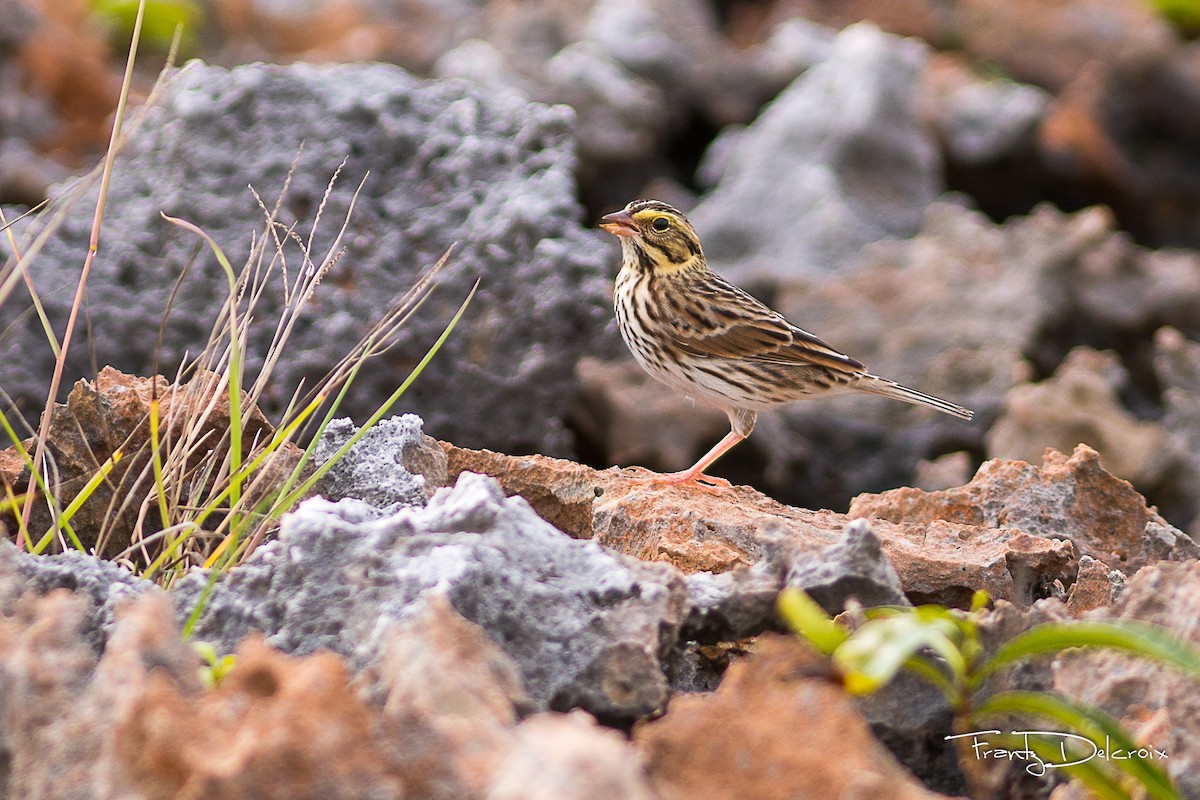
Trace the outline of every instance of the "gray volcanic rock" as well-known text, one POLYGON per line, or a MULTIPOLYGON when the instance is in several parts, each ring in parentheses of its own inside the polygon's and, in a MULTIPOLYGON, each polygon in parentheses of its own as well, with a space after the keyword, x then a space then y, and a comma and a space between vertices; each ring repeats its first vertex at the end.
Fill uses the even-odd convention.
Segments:
POLYGON ((1177 459, 1176 467, 1168 474, 1171 481, 1167 503, 1181 520, 1191 520, 1186 529, 1195 537, 1200 535, 1200 342, 1187 338, 1175 328, 1164 327, 1155 334, 1154 370, 1163 387, 1162 393, 1165 412, 1162 422, 1171 448, 1177 459))
POLYGON ((118 607, 143 593, 162 593, 152 582, 135 576, 121 566, 75 550, 46 556, 33 555, 20 551, 6 539, 0 539, 0 603, 7 604, 26 591, 40 596, 61 588, 81 597, 80 613, 87 619, 77 632, 96 654, 103 649, 114 624, 118 607))
POLYGON ((956 753, 944 737, 952 733, 953 713, 947 700, 935 686, 913 673, 900 671, 893 680, 872 694, 855 697, 856 706, 869 723, 875 736, 909 769, 932 789, 964 797, 968 791, 958 765, 956 753))
POLYGON ((895 569, 884 552, 880 539, 866 520, 853 520, 846 525, 835 542, 818 550, 800 545, 781 522, 767 522, 757 532, 763 543, 763 558, 756 563, 720 573, 700 572, 687 575, 688 599, 688 616, 682 632, 684 637, 702 642, 730 641, 759 633, 779 623, 775 602, 784 585, 801 588, 833 615, 842 612, 851 597, 867 607, 883 605, 910 605, 895 569))
MULTIPOLYGON (((355 667, 365 666, 378 657, 381 638, 392 620, 404 620, 428 593, 443 593, 460 615, 482 627, 517 663, 527 692, 539 708, 563 710, 578 706, 606 719, 633 719, 661 711, 670 693, 661 664, 676 640, 683 617, 685 591, 681 575, 667 565, 641 563, 608 551, 593 542, 575 541, 539 518, 522 498, 506 499, 493 479, 464 472, 453 489, 439 490, 425 508, 404 508, 392 517, 372 521, 370 508, 355 501, 311 500, 284 520, 279 540, 263 547, 247 562, 216 585, 194 635, 230 651, 250 631, 266 632, 270 644, 287 653, 305 654, 324 648, 347 656, 355 667)), ((206 580, 198 573, 180 583, 174 593, 180 615, 191 613, 206 580)))
MULTIPOLYGON (((329 470, 314 487, 313 492, 330 500, 353 498, 370 504, 384 516, 404 505, 423 505, 434 490, 446 484, 446 455, 436 442, 422 433, 422 420, 413 413, 381 420, 369 429, 329 470)), ((348 418, 334 420, 326 428, 314 451, 314 464, 322 464, 335 455, 359 430, 348 418)))
POLYGON ((935 57, 923 76, 924 112, 945 148, 947 158, 955 163, 974 166, 993 163, 1034 148, 1038 131, 1053 96, 1041 88, 975 72, 955 54, 935 57))
MULTIPOLYGON (((334 243, 360 181, 364 181, 342 241, 344 252, 323 280, 276 369, 272 383, 283 388, 323 376, 449 246, 458 243, 431 299, 403 327, 396 348, 361 372, 342 409, 360 420, 397 387, 438 336, 477 278, 481 288, 458 329, 402 400, 403 408, 419 411, 437 435, 507 450, 566 453, 570 443, 561 421, 575 390, 574 363, 610 318, 605 279, 608 251, 578 225, 581 210, 575 199, 572 113, 566 108, 491 102, 485 93, 461 81, 421 81, 394 67, 381 65, 209 67, 192 62, 171 80, 160 102, 148 109, 116 162, 99 251, 88 286, 90 348, 78 342, 66 369, 67 386, 95 362, 146 375, 154 364, 157 330, 173 284, 193 254, 200 252, 178 292, 157 364, 169 373, 185 352, 197 354, 227 297, 226 277, 196 237, 162 220, 160 212, 190 221, 208 232, 237 268, 246 260, 252 236, 263 231, 264 219, 248 184, 272 207, 291 177, 277 220, 306 240, 319 211, 321 220, 312 247, 317 262, 334 243), (321 212, 323 192, 344 158, 346 164, 321 212)), ((86 249, 98 186, 78 184, 62 191, 83 193, 30 266, 52 322, 61 331, 86 249)), ((0 345, 0 384, 32 409, 43 403, 52 357, 34 315, 21 316, 26 302, 18 292, 0 311, 0 325, 9 329, 0 345)), ((277 270, 259 302, 248 355, 251 372, 261 363, 285 293, 277 270)), ((304 260, 296 242, 286 241, 288 276, 293 284, 304 260)), ((264 402, 285 403, 291 388, 264 402)))
POLYGON ((864 606, 891 605, 909 605, 895 568, 885 555, 879 537, 866 520, 853 520, 846 525, 836 543, 822 551, 819 558, 798 561, 791 566, 787 578, 788 585, 801 587, 831 613, 840 613, 849 597, 856 597, 864 606))
POLYGON ((888 236, 916 235, 926 206, 936 198, 942 187, 937 152, 932 136, 919 121, 914 97, 926 49, 919 42, 888 36, 869 24, 847 28, 834 41, 828 58, 797 78, 738 138, 718 186, 690 213, 714 268, 734 280, 825 274, 857 263, 861 246, 888 236))

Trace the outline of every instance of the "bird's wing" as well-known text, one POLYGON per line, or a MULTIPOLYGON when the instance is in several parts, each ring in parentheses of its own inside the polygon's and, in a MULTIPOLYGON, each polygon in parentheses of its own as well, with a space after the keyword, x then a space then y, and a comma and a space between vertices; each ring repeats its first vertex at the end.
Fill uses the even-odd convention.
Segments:
POLYGON ((863 364, 831 347, 817 337, 791 324, 782 316, 739 288, 720 280, 705 285, 700 291, 701 296, 691 298, 671 309, 667 321, 678 347, 693 356, 756 360, 789 366, 818 365, 845 372, 856 372, 864 369, 863 364))

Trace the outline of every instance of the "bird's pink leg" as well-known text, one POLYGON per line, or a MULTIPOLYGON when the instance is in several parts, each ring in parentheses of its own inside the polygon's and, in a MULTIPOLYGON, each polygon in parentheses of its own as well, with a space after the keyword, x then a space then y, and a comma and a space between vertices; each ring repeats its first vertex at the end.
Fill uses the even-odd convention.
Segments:
POLYGON ((632 478, 633 481, 654 484, 691 484, 703 490, 713 492, 732 488, 730 483, 724 479, 703 474, 706 469, 726 452, 746 437, 731 430, 728 434, 690 468, 679 472, 664 474, 652 473, 648 475, 632 478))

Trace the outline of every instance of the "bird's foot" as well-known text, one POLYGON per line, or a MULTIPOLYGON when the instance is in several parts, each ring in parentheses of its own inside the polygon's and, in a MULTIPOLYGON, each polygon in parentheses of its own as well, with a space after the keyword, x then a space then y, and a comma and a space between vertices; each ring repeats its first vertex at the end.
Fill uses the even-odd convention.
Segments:
POLYGON ((631 467, 641 473, 629 478, 630 482, 654 485, 670 485, 691 486, 706 492, 719 494, 732 491, 732 485, 728 480, 718 477, 707 475, 700 471, 688 470, 672 473, 657 473, 641 467, 631 467))

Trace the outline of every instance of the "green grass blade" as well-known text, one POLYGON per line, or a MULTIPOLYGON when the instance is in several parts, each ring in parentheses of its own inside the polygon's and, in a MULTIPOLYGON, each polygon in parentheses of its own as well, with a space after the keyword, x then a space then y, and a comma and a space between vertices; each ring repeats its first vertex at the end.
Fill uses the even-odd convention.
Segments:
MULTIPOLYGON (((170 512, 163 475, 163 468, 160 444, 160 403, 157 396, 153 396, 150 401, 149 418, 150 443, 154 484, 162 528, 169 528, 171 524, 170 512)), ((156 386, 157 376, 152 376, 151 380, 156 386)))
POLYGON ((227 380, 229 400, 230 470, 231 501, 235 506, 241 495, 241 480, 233 477, 241 473, 243 426, 241 403, 242 399, 242 372, 244 368, 244 359, 241 348, 242 331, 238 327, 237 315, 238 293, 238 276, 223 251, 207 232, 192 223, 162 213, 163 219, 193 233, 207 243, 226 275, 229 285, 229 300, 228 304, 230 353, 227 380))
POLYGON ((181 637, 185 640, 190 639, 195 627, 207 606, 221 573, 218 568, 212 567, 209 571, 205 585, 193 609, 181 631, 181 637))
POLYGON ((65 532, 76 548, 83 553, 85 549, 69 524, 70 520, 91 496, 121 459, 123 454, 118 449, 100 467, 89 479, 56 521, 55 527, 47 533, 34 552, 40 553, 42 548, 58 533, 65 532))
MULTIPOLYGON (((240 480, 244 481, 284 444, 292 439, 296 432, 304 423, 320 406, 325 399, 319 395, 284 427, 277 430, 272 438, 251 461, 243 465, 241 469, 240 480)), ((200 529, 209 516, 221 509, 226 500, 231 499, 233 480, 231 475, 231 481, 206 504, 194 521, 195 528, 200 529)), ((226 549, 226 543, 222 542, 207 559, 205 566, 210 568, 226 549)), ((302 461, 296 469, 302 469, 302 461)))
POLYGON ((393 393, 342 447, 313 473, 302 485, 294 490, 274 506, 271 512, 271 517, 277 517, 289 509, 310 491, 313 486, 385 415, 417 378, 443 345, 459 322, 476 293, 480 283, 478 279, 459 308, 439 337, 409 374, 403 382, 393 393))
MULTIPOLYGON (((1117 771, 1135 780, 1154 800, 1177 800, 1181 797, 1163 768, 1139 753, 1151 748, 1139 748, 1117 720, 1100 710, 1046 692, 1010 691, 996 694, 979 705, 972 714, 972 720, 981 721, 995 715, 1013 715, 1047 720, 1061 727, 1057 735, 1068 732, 1084 737, 1111 757, 1107 760, 1090 759, 1075 767, 1067 766, 1062 767, 1068 774, 1077 775, 1093 790, 1121 786, 1110 776, 1117 771), (1118 759, 1111 756, 1121 751, 1131 757, 1118 759)), ((1061 750, 1052 746, 1049 753, 1061 763, 1061 750)), ((1116 796, 1128 797, 1127 793, 1116 796)))
MULTIPOLYGON (((44 455, 49 435, 52 413, 61 383, 67 357, 85 295, 91 268, 99 248, 101 225, 104 216, 113 170, 122 132, 145 9, 146 0, 139 0, 124 76, 114 116, 114 122, 104 159, 98 194, 87 252, 77 285, 51 378, 41 422, 36 440, 33 463, 40 463, 44 455)), ((27 504, 22 510, 24 522, 28 523, 33 504, 27 504)), ((17 544, 20 548, 23 543, 18 540, 17 544)))
POLYGON ((31 543, 31 539, 20 510, 20 505, 31 500, 33 494, 27 491, 19 498, 15 495, 10 485, 5 480, 4 489, 6 498, 4 512, 7 513, 11 510, 17 522, 22 540, 31 543))
POLYGON ((19 270, 28 290, 35 312, 40 322, 53 356, 56 360, 60 354, 60 347, 49 319, 28 270, 26 262, 21 253, 21 249, 16 241, 2 208, 0 208, 0 224, 7 238, 16 263, 14 269, 19 270))
POLYGON ((199 526, 194 523, 188 522, 179 524, 180 534, 168 540, 166 545, 161 548, 158 555, 142 572, 140 576, 150 581, 162 566, 176 556, 178 547, 188 538, 191 533, 200 530, 199 526))
POLYGON ((922 678, 937 688, 944 696, 951 707, 956 708, 961 704, 961 694, 959 689, 952 681, 936 664, 922 654, 915 654, 907 659, 903 664, 904 669, 922 678))
POLYGON ((977 687, 999 668, 1033 656, 1057 653, 1071 647, 1106 647, 1153 659, 1177 667, 1192 677, 1200 679, 1200 651, 1166 629, 1152 624, 1131 620, 1116 620, 1103 622, 1089 621, 1050 622, 1035 627, 1003 644, 991 657, 981 664, 974 677, 973 685, 977 687))
MULTIPOLYGON (((57 508, 54 498, 50 491, 40 470, 35 468, 33 459, 19 438, 5 414, 0 413, 0 425, 8 437, 26 469, 28 469, 35 484, 45 497, 57 508)), ((28 515, 21 508, 22 513, 18 517, 18 536, 17 547, 23 547, 32 553, 34 544, 29 537, 28 522, 28 515)), ((34 498, 33 490, 26 490, 26 504, 30 503, 34 498)), ((56 512, 54 516, 60 516, 62 512, 56 512)))

